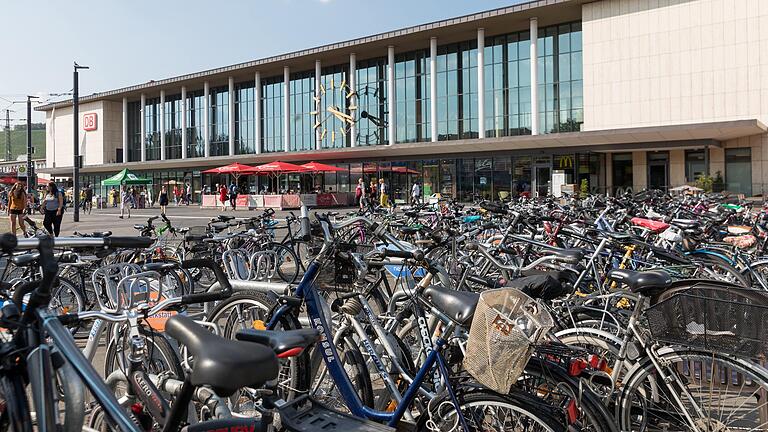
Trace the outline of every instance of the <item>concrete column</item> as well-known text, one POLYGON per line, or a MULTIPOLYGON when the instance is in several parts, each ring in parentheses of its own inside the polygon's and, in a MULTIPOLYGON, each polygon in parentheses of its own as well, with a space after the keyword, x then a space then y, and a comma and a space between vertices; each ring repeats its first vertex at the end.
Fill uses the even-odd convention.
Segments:
POLYGON ((261 111, 262 104, 261 103, 261 98, 262 94, 261 90, 261 77, 260 72, 256 71, 255 74, 255 81, 254 96, 255 102, 254 113, 255 121, 254 128, 254 132, 256 144, 256 154, 261 154, 261 140, 262 136, 261 111))
POLYGON ((612 195, 613 184, 612 153, 605 153, 605 193, 608 197, 612 195))
POLYGON ((388 103, 388 144, 393 146, 396 142, 396 112, 395 77, 395 51, 394 46, 389 45, 388 48, 387 75, 388 89, 388 93, 387 97, 388 103))
POLYGON ((286 152, 290 152, 290 110, 291 106, 290 101, 290 69, 288 66, 284 66, 284 99, 283 103, 284 119, 283 117, 284 151, 286 152))
POLYGON ((686 184, 685 169, 685 150, 669 150, 669 187, 675 187, 686 184))
MULTIPOLYGON (((320 60, 315 60, 315 96, 318 101, 321 101, 321 76, 322 66, 320 60)), ((321 147, 322 127, 315 128, 315 149, 320 151, 321 147)), ((315 105, 315 109, 318 113, 315 117, 313 124, 322 118, 322 114, 325 110, 325 106, 321 106, 320 102, 317 102, 315 105)))
POLYGON ((430 40, 430 117, 430 124, 431 142, 438 142, 437 107, 437 64, 438 46, 436 37, 431 37, 430 40))
POLYGON ((647 155, 645 151, 632 151, 633 167, 633 188, 634 192, 638 192, 647 189, 647 173, 648 169, 647 162, 647 155))
POLYGON ((182 132, 181 141, 181 155, 182 159, 187 159, 187 126, 187 100, 186 87, 182 85, 181 90, 181 108, 182 112, 181 121, 181 128, 182 132))
POLYGON ((203 109, 204 125, 203 132, 204 130, 204 155, 206 158, 210 157, 210 93, 209 82, 205 80, 204 85, 204 105, 203 109))
POLYGON ((234 78, 229 76, 228 81, 228 108, 229 130, 229 141, 228 139, 229 153, 230 157, 235 155, 235 92, 234 78))
POLYGON ((160 94, 160 128, 161 160, 166 160, 166 129, 167 127, 165 117, 165 91, 161 89, 160 94))
POLYGON ((538 92, 537 69, 537 58, 538 22, 536 17, 530 18, 530 60, 531 88, 530 92, 531 98, 531 131, 532 135, 539 135, 538 104, 538 92))
MULTIPOLYGON (((349 63, 349 75, 347 80, 349 84, 350 90, 355 95, 349 99, 350 108, 354 106, 355 110, 351 110, 350 114, 354 117, 359 118, 358 101, 356 83, 356 54, 351 52, 349 63)), ((357 147, 356 124, 352 123, 350 127, 350 147, 357 147)))
POLYGON ((485 138, 485 101, 484 68, 484 58, 485 36, 484 28, 478 28, 477 33, 477 79, 478 105, 477 109, 478 117, 478 134, 479 138, 485 138))
POLYGON ((140 154, 141 162, 146 162, 146 120, 145 116, 146 100, 146 96, 143 92, 141 95, 141 101, 140 116, 141 114, 140 123, 141 124, 140 131, 140 144, 141 142, 140 154))
MULTIPOLYGON (((122 100, 122 138, 123 158, 123 162, 127 161, 128 143, 128 100, 124 97, 122 100)), ((54 123, 56 118, 53 118, 52 123, 56 124, 54 123)))

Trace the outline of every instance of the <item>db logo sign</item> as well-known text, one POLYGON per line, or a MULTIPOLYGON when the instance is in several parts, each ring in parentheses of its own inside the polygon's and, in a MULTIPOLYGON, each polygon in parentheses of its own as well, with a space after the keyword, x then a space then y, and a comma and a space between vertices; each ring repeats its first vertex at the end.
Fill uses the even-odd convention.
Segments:
POLYGON ((93 131, 97 129, 97 114, 95 113, 87 113, 89 114, 84 114, 83 119, 83 129, 86 131, 93 131))

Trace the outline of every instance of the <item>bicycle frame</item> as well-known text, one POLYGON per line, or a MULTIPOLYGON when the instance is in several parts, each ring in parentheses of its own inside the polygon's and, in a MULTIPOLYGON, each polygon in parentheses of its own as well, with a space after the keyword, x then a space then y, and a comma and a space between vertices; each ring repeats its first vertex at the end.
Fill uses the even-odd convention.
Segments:
MULTIPOLYGON (((444 339, 438 339, 433 350, 429 353, 424 363, 403 395, 394 412, 381 411, 369 408, 362 403, 346 371, 339 361, 339 355, 334 344, 330 324, 324 314, 320 297, 314 284, 314 280, 322 265, 316 260, 309 265, 305 274, 294 295, 306 302, 307 312, 311 325, 320 332, 319 348, 327 368, 352 414, 356 416, 386 422, 390 426, 396 426, 420 390, 421 385, 428 376, 433 366, 437 365, 445 383, 445 387, 451 399, 464 430, 469 430, 461 411, 456 394, 449 382, 448 370, 444 359, 440 352, 446 343, 444 339)), ((283 304, 275 312, 267 325, 267 329, 273 329, 283 315, 293 309, 293 305, 283 304)))

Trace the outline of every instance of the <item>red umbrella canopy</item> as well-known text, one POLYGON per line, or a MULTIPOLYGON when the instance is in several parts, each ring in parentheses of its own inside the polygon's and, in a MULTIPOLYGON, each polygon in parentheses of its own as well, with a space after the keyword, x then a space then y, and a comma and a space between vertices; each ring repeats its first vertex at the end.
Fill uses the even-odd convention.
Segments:
POLYGON ((260 173, 274 173, 279 174, 279 173, 302 172, 306 172, 310 170, 302 166, 284 162, 278 161, 272 162, 254 167, 251 172, 260 173))
POLYGON ((201 173, 222 174, 239 174, 251 172, 255 171, 255 167, 238 163, 232 163, 232 164, 203 171, 201 173))
POLYGON ((317 172, 329 172, 346 171, 342 168, 313 161, 311 162, 300 165, 310 171, 317 172))

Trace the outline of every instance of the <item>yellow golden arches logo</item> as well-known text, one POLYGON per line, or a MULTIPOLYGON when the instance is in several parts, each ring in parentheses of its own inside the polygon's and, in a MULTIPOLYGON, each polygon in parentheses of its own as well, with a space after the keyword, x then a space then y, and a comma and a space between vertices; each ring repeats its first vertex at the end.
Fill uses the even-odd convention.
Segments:
POLYGON ((574 164, 573 163, 573 157, 571 156, 560 156, 559 159, 559 168, 573 168, 574 164))

